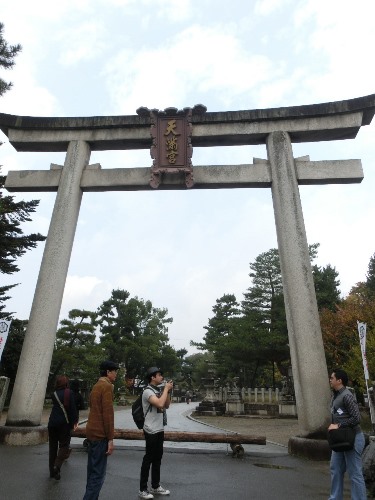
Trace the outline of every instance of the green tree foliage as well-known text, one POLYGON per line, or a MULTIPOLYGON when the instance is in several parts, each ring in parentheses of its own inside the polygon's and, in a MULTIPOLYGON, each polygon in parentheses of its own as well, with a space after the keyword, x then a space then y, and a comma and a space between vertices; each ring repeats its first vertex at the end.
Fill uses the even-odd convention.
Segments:
POLYGON ((14 380, 16 374, 18 363, 22 348, 28 321, 15 319, 11 323, 7 341, 5 345, 1 360, 1 374, 14 380))
POLYGON ((38 200, 14 202, 14 196, 4 196, 3 191, 5 176, 0 176, 0 239, 1 243, 0 250, 0 272, 4 274, 12 274, 20 270, 16 263, 16 259, 20 257, 28 250, 36 247, 37 243, 47 239, 39 233, 33 233, 28 235, 24 235, 21 225, 22 223, 31 221, 30 214, 34 213, 39 203, 38 200))
MULTIPOLYGON (((249 264, 251 271, 249 275, 253 283, 244 294, 244 300, 241 302, 244 315, 258 313, 260 321, 270 325, 279 321, 286 321, 282 314, 278 310, 282 303, 283 293, 282 277, 278 249, 272 249, 257 256, 254 262, 249 264)), ((316 259, 317 254, 317 250, 320 244, 309 245, 310 260, 316 259)), ((317 268, 317 273, 320 269, 321 268, 317 268)))
POLYGON ((167 317, 168 311, 164 308, 155 308, 150 301, 145 301, 136 297, 130 298, 129 292, 122 290, 113 290, 110 298, 102 303, 98 310, 98 315, 97 319, 101 333, 100 338, 100 345, 104 351, 106 356, 116 362, 125 364, 129 377, 143 379, 147 367, 154 365, 158 366, 168 375, 172 375, 182 364, 176 352, 168 343, 168 326, 173 320, 167 317))
POLYGON ((67 374, 70 378, 76 378, 81 373, 85 373, 85 380, 96 381, 100 359, 100 353, 96 341, 96 313, 85 310, 72 309, 68 315, 68 319, 63 319, 60 323, 60 327, 57 332, 51 367, 49 383, 49 389, 51 389, 56 376, 63 373, 67 374))
POLYGON ((340 289, 339 291, 340 282, 338 279, 338 274, 335 268, 328 264, 326 267, 320 267, 314 264, 312 267, 318 310, 326 309, 335 310, 340 301, 340 289))
POLYGON ((202 343, 191 342, 191 344, 201 350, 206 350, 214 355, 215 362, 220 368, 220 373, 219 377, 222 381, 237 374, 239 361, 241 365, 249 359, 249 345, 253 346, 253 344, 243 340, 247 335, 241 320, 241 310, 234 294, 224 294, 221 298, 216 300, 216 304, 212 308, 214 316, 208 320, 208 325, 204 327, 206 332, 202 343))
POLYGON ((0 287, 0 318, 7 320, 11 319, 13 313, 4 311, 5 307, 5 303, 3 303, 11 297, 7 294, 8 291, 16 285, 10 285, 6 286, 0 287))
MULTIPOLYGON (((20 270, 15 261, 28 250, 36 247, 37 243, 46 239, 39 233, 34 233, 27 235, 23 234, 22 224, 31 221, 30 214, 34 213, 39 203, 37 200, 15 202, 13 196, 4 196, 3 189, 5 180, 5 176, 0 176, 0 273, 5 274, 12 274, 20 270)), ((10 298, 7 293, 14 285, 9 285, 0 287, 0 317, 9 317, 10 313, 4 313, 4 301, 10 298)))
MULTIPOLYGON (((209 319, 208 326, 203 327, 207 330, 202 343, 190 343, 201 350, 206 350, 214 355, 215 362, 218 367, 218 377, 223 383, 229 378, 240 375, 241 381, 244 385, 254 384, 256 375, 260 376, 264 371, 263 367, 264 363, 271 361, 269 343, 270 339, 269 328, 266 322, 257 322, 261 316, 257 311, 253 314, 242 315, 239 304, 233 294, 226 294, 217 300, 213 310, 214 316, 209 319)), ((288 348, 285 342, 275 358, 279 360, 280 352, 284 349, 282 360, 288 355, 288 348)))
POLYGON ((228 337, 232 332, 234 323, 233 319, 239 316, 241 313, 236 297, 232 294, 224 294, 221 298, 216 300, 216 304, 212 308, 214 315, 208 322, 208 326, 203 327, 206 331, 202 343, 191 342, 192 345, 202 350, 207 350, 215 353, 224 337, 228 337))
POLYGON ((375 380, 375 254, 370 258, 366 281, 357 283, 346 297, 339 302, 335 308, 324 308, 320 313, 322 332, 328 367, 332 369, 339 366, 347 370, 360 392, 365 392, 365 384, 363 371, 362 356, 360 347, 357 322, 364 322, 367 326, 366 352, 370 378, 375 380))
POLYGON ((177 349, 176 354, 181 361, 183 361, 184 358, 188 353, 187 349, 183 348, 178 350, 177 349))
POLYGON ((350 292, 348 296, 343 299, 334 311, 327 309, 321 311, 320 317, 327 362, 329 369, 337 367, 341 367, 348 371, 351 377, 364 392, 365 384, 363 372, 362 358, 359 340, 357 321, 363 322, 367 324, 367 335, 366 350, 370 377, 375 380, 375 297, 368 294, 368 290, 365 283, 358 283, 350 292))
MULTIPOLYGON (((252 285, 244 295, 244 300, 242 304, 245 322, 248 331, 252 338, 260 338, 257 342, 253 342, 256 348, 252 357, 256 356, 259 366, 268 362, 275 363, 282 375, 286 375, 288 366, 290 362, 289 357, 288 335, 279 255, 277 249, 272 249, 267 252, 260 254, 250 266, 251 271, 249 275, 252 280, 252 285)), ((317 299, 318 309, 329 308, 334 310, 340 298, 338 274, 333 266, 320 267, 315 264, 312 268, 317 299)), ((310 260, 313 261, 317 256, 319 244, 309 245, 310 260)))
POLYGON ((7 400, 9 400, 12 392, 17 370, 28 321, 24 320, 13 319, 10 328, 7 341, 5 345, 0 364, 0 374, 9 378, 10 379, 10 383, 7 400))
POLYGON ((154 308, 151 302, 136 298, 131 298, 129 292, 122 290, 113 290, 109 299, 103 302, 95 312, 74 309, 70 311, 68 319, 62 320, 56 338, 55 347, 53 355, 48 389, 50 390, 57 374, 66 373, 71 378, 81 378, 88 389, 96 382, 99 374, 99 364, 105 359, 110 359, 120 364, 121 369, 115 384, 115 391, 127 384, 124 378, 125 372, 128 379, 137 378, 143 380, 147 367, 154 365, 160 366, 167 376, 173 375, 179 371, 187 350, 181 349, 177 352, 169 344, 168 333, 168 325, 173 320, 167 316, 167 309, 154 308))
MULTIPOLYGON (((15 263, 16 259, 23 255, 28 249, 35 248, 38 241, 42 241, 46 238, 39 234, 24 235, 20 224, 31 220, 29 215, 34 212, 39 202, 37 201, 25 202, 23 201, 16 203, 13 196, 4 196, 3 189, 5 181, 5 177, 0 175, 0 273, 5 274, 11 274, 19 270, 15 263)), ((10 69, 15 65, 15 58, 22 48, 19 44, 10 46, 4 38, 4 25, 0 22, 0 68, 5 70, 10 69)), ((4 318, 9 319, 13 313, 3 311, 5 307, 4 302, 10 298, 7 294, 11 288, 17 285, 0 286, 0 318, 4 318)), ((0 77, 0 97, 12 87, 12 83, 6 81, 0 77)))
POLYGON ((366 277, 366 287, 369 293, 374 294, 375 296, 375 253, 370 259, 368 267, 368 271, 366 277))
POLYGON ((253 345, 252 353, 249 353, 251 359, 256 361, 255 372, 252 377, 253 382, 255 379, 256 371, 262 366, 268 363, 277 363, 280 372, 285 375, 289 361, 288 334, 286 320, 280 263, 278 249, 272 249, 264 253, 260 254, 250 266, 251 271, 249 275, 252 280, 252 284, 244 295, 242 306, 244 317, 243 323, 248 335, 249 340, 253 345))
MULTIPOLYGON (((267 385, 275 385, 276 376, 286 375, 290 361, 289 344, 279 255, 277 249, 272 249, 259 255, 250 266, 252 284, 244 294, 244 299, 240 307, 234 295, 226 294, 218 300, 213 308, 213 316, 205 327, 206 333, 201 343, 190 342, 199 349, 208 351, 214 354, 216 363, 220 368, 223 377, 240 376, 242 384, 254 386, 258 384, 260 380, 267 385), (279 375, 274 371, 277 365, 279 375)), ((325 267, 312 266, 319 308, 335 308, 339 300, 337 271, 329 265, 325 267)), ((317 257, 318 244, 309 246, 310 260, 317 257)))
MULTIPOLYGON (((0 68, 5 69, 10 69, 14 66, 15 62, 15 58, 22 49, 21 44, 13 45, 9 45, 4 38, 4 24, 0 22, 0 68)), ((2 78, 0 76, 0 96, 1 96, 12 87, 12 82, 7 82, 2 78)))
POLYGON ((272 249, 267 252, 260 254, 250 266, 251 271, 249 275, 252 280, 252 286, 244 294, 244 300, 242 303, 242 307, 244 315, 258 313, 260 321, 269 324, 271 321, 272 315, 275 305, 274 303, 275 297, 282 294, 282 282, 279 255, 277 249, 272 249))
POLYGON ((209 352, 203 353, 196 353, 186 357, 181 368, 183 376, 184 383, 180 385, 185 389, 191 389, 195 392, 201 391, 204 395, 204 386, 201 380, 208 377, 208 371, 210 367, 210 363, 214 363, 215 359, 213 353, 209 352))

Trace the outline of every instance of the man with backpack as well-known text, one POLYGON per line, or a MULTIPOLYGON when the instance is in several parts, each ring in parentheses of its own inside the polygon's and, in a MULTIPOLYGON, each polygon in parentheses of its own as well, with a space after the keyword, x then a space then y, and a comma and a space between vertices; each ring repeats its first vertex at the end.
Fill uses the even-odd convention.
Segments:
POLYGON ((139 498, 144 499, 152 499, 156 495, 169 495, 170 491, 164 488, 160 484, 160 475, 161 461, 163 453, 164 433, 164 425, 166 425, 166 410, 170 405, 170 393, 173 387, 173 383, 170 379, 163 387, 159 387, 162 383, 164 379, 162 371, 156 367, 152 367, 147 370, 147 377, 148 385, 143 392, 142 398, 143 410, 145 420, 143 429, 146 443, 146 452, 143 458, 141 469, 139 498), (151 466, 151 487, 149 492, 148 488, 148 481, 151 466))

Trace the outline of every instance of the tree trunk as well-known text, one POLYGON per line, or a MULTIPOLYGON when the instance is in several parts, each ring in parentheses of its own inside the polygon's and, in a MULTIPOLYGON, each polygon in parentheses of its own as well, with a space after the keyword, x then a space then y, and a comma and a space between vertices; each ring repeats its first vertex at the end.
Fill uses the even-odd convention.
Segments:
MULTIPOLYGON (((194 442, 217 443, 253 444, 258 445, 266 445, 266 436, 255 436, 236 434, 237 433, 229 434, 189 432, 164 431, 164 437, 165 441, 182 442, 194 442)), ((142 430, 122 429, 115 429, 114 439, 140 440, 144 440, 144 435, 142 430)), ((86 427, 79 427, 70 434, 74 437, 86 438, 86 427)))

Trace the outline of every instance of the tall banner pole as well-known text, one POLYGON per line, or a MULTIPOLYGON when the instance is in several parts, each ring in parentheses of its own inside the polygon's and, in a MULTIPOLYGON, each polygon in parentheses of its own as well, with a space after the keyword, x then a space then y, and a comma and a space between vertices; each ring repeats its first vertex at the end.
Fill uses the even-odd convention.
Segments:
POLYGON ((368 399, 370 412, 371 422, 375 430, 375 413, 372 399, 371 395, 369 391, 368 384, 369 376, 367 359, 366 352, 366 340, 367 324, 362 322, 357 321, 359 337, 361 349, 362 358, 365 381, 368 399))

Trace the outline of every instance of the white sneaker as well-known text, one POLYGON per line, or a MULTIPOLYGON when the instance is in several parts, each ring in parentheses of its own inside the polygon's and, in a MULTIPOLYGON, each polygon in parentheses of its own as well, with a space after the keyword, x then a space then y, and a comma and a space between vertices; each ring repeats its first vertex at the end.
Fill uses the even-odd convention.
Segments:
POLYGON ((139 498, 144 499, 153 499, 154 497, 151 493, 146 490, 144 491, 139 491, 138 496, 139 498))
POLYGON ((164 488, 160 485, 159 484, 158 488, 152 488, 151 486, 150 490, 153 494, 158 495, 169 495, 170 493, 170 491, 164 488))

